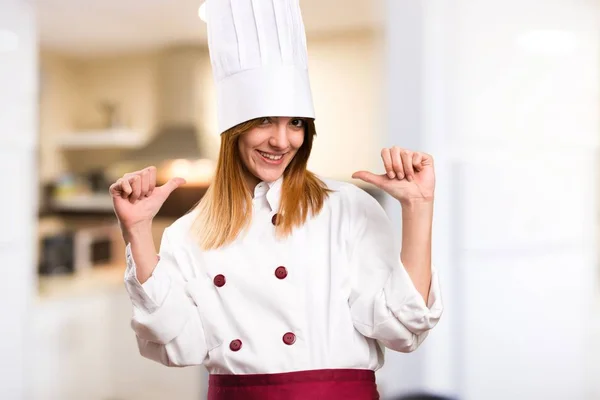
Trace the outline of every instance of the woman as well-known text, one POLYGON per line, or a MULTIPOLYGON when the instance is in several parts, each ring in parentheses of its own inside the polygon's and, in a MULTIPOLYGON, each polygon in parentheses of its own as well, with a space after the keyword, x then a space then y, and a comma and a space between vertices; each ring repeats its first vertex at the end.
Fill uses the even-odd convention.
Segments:
POLYGON ((297 0, 254 1, 248 0, 208 0, 209 46, 217 87, 221 147, 214 180, 197 207, 165 229, 158 254, 151 235, 152 220, 169 194, 185 181, 178 177, 157 188, 154 167, 126 175, 110 186, 114 207, 127 243, 127 268, 125 282, 134 307, 132 324, 142 356, 169 366, 205 365, 210 374, 209 399, 330 399, 365 400, 378 398, 374 372, 383 365, 383 347, 402 352, 415 351, 440 318, 442 309, 437 277, 431 265, 431 229, 434 193, 434 163, 429 155, 396 147, 382 150, 384 176, 362 171, 352 175, 386 191, 401 203, 403 220, 402 251, 394 240, 391 224, 381 206, 370 195, 353 185, 318 177, 306 169, 316 130, 307 77, 304 32, 297 0))

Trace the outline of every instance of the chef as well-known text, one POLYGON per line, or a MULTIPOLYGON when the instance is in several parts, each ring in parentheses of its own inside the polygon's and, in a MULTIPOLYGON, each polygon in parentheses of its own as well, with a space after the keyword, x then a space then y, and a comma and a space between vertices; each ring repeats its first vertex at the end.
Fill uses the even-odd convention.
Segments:
MULTIPOLYGON (((214 178, 200 204, 164 230, 158 252, 152 240, 152 220, 169 195, 186 181, 177 177, 158 187, 154 167, 126 174, 110 187, 114 208, 127 243, 125 284, 133 306, 132 326, 142 356, 171 367, 204 365, 210 373, 208 399, 324 399, 367 400, 379 398, 374 372, 383 366, 385 349, 407 353, 416 350, 439 320, 443 308, 436 269, 431 265, 431 234, 434 193, 434 167, 431 155, 398 147, 382 149, 383 175, 362 171, 352 175, 384 190, 402 204, 402 221, 390 221, 377 201, 354 185, 321 177, 306 169, 316 131, 307 64, 306 38, 298 0, 207 0, 209 50, 216 87, 221 148, 214 178), (394 240, 392 225, 402 223, 402 243, 394 240)), ((335 132, 342 141, 345 132, 335 132)))

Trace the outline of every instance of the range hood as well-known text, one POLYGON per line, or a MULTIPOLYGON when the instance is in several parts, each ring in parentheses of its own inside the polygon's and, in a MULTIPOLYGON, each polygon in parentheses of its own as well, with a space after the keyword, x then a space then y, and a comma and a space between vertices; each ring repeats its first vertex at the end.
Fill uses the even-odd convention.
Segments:
POLYGON ((207 156, 203 150, 200 139, 202 134, 200 126, 202 108, 201 99, 202 90, 201 85, 202 61, 205 56, 201 48, 195 47, 172 47, 162 51, 159 58, 157 88, 158 96, 157 125, 149 140, 142 146, 123 155, 125 159, 138 162, 149 163, 157 163, 174 159, 185 159, 196 160, 207 156))

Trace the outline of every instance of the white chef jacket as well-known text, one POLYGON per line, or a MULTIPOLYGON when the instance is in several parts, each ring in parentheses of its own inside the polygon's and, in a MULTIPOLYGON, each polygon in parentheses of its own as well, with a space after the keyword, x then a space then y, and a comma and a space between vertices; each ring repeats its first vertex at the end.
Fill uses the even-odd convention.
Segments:
POLYGON ((137 280, 131 249, 127 245, 125 283, 133 305, 132 327, 142 356, 169 366, 205 365, 211 374, 259 374, 335 368, 378 370, 382 365, 384 348, 410 353, 419 346, 439 320, 443 309, 437 273, 432 266, 432 280, 427 304, 414 286, 400 260, 400 245, 394 238, 390 221, 379 203, 367 193, 352 184, 322 179, 333 192, 325 202, 322 211, 285 239, 276 239, 272 219, 279 207, 282 178, 272 183, 262 182, 256 186, 253 201, 253 216, 248 231, 231 244, 216 250, 202 251, 189 231, 196 212, 185 215, 165 229, 160 248, 160 258, 151 278, 142 285, 137 280))

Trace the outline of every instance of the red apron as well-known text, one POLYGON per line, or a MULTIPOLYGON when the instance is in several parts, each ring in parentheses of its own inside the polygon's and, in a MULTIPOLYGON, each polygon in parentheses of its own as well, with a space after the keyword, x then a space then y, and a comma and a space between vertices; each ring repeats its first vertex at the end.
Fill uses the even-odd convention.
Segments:
POLYGON ((208 400, 362 400, 379 400, 374 371, 368 370, 346 369, 331 369, 329 370, 316 370, 271 374, 233 375, 210 375, 209 379, 208 400))

